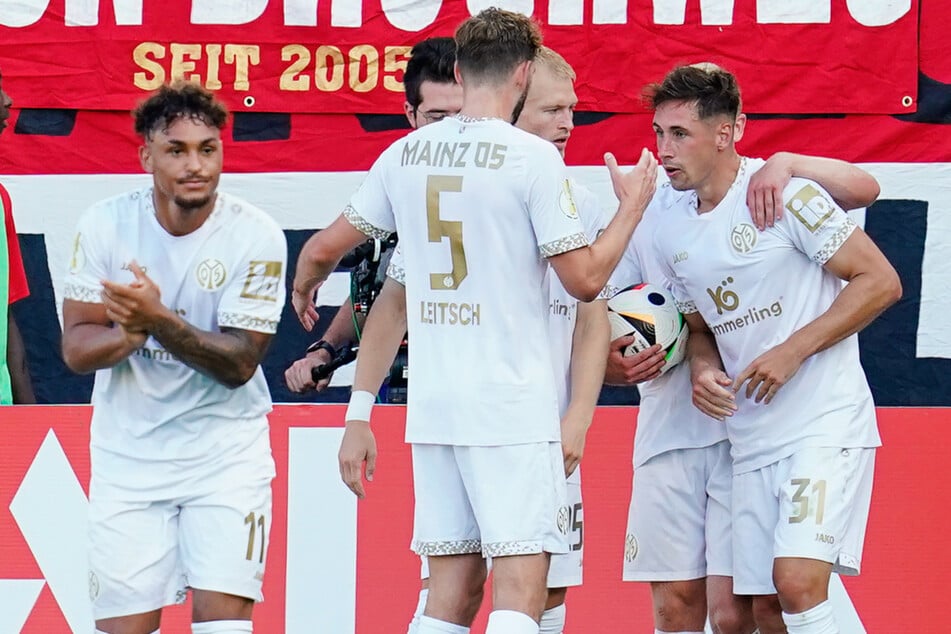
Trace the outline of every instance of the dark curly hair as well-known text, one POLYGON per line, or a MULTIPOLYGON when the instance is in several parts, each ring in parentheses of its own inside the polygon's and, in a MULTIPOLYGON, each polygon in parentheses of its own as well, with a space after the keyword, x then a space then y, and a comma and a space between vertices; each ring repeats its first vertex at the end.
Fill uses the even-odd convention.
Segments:
POLYGON ((221 129, 226 126, 228 111, 214 96, 211 92, 192 82, 178 81, 170 85, 164 85, 142 103, 133 112, 135 133, 146 139, 150 138, 151 134, 158 129, 165 130, 176 120, 184 117, 203 122, 207 125, 221 129))

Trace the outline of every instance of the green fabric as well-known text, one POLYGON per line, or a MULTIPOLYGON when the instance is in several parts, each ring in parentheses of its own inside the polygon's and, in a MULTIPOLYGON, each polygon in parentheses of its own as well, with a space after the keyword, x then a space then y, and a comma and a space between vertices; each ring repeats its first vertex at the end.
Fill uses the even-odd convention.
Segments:
POLYGON ((11 380, 7 364, 9 278, 9 257, 7 243, 5 215, 13 211, 6 208, 0 196, 0 405, 8 405, 13 403, 11 380))

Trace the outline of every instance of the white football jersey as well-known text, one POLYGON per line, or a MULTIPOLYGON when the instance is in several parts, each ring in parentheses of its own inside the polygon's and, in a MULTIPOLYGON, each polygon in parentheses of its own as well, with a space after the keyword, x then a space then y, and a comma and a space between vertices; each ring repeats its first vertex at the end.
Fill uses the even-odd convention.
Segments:
POLYGON ((545 258, 588 245, 561 157, 552 144, 498 119, 471 121, 449 118, 414 131, 388 148, 376 162, 343 214, 355 227, 374 237, 398 231, 403 261, 413 387, 408 393, 406 442, 463 445, 497 445, 560 440, 558 408, 546 319, 548 304, 545 258))
MULTIPOLYGON (((782 219, 762 233, 752 224, 745 198, 750 176, 764 164, 763 160, 743 159, 734 184, 715 210, 698 215, 693 193, 669 210, 655 235, 655 242, 682 312, 699 312, 715 336, 727 374, 735 379, 757 357, 787 340, 796 331, 813 321, 828 309, 842 288, 842 282, 822 266, 834 255, 856 227, 854 223, 815 182, 793 177, 783 194, 785 208, 782 219)), ((880 445, 871 393, 859 361, 858 336, 854 335, 807 359, 792 379, 780 389, 771 404, 756 403, 742 392, 737 397, 738 410, 727 422, 736 473, 757 469, 783 458, 803 447, 874 447, 880 445)))
MULTIPOLYGON (((634 464, 635 468, 657 455, 675 449, 697 448, 710 446, 728 438, 725 425, 701 413, 692 403, 689 363, 685 360, 658 378, 639 384, 640 401, 634 445, 634 464)), ((635 230, 633 237, 609 281, 610 295, 635 284, 647 283, 669 288, 670 283, 664 273, 654 245, 654 233, 665 220, 670 208, 687 197, 687 193, 673 190, 664 173, 656 193, 635 230)))
MULTIPOLYGON (((549 282, 549 309, 548 313, 553 366, 558 394, 559 412, 562 416, 567 409, 570 398, 570 366, 574 329, 577 322, 577 310, 578 300, 569 294, 562 284, 553 268, 549 267, 547 274, 549 282)), ((588 241, 593 243, 612 219, 612 214, 602 209, 596 196, 586 188, 572 180, 571 185, 577 207, 588 241)), ((607 299, 602 292, 601 300, 607 299)))
MULTIPOLYGON (((130 262, 136 261, 161 290, 162 302, 198 329, 215 332, 224 327, 270 333, 275 333, 285 300, 286 243, 282 230, 266 213, 235 197, 219 192, 213 212, 198 230, 183 236, 172 236, 157 222, 151 187, 104 200, 84 212, 78 226, 64 286, 66 299, 101 304, 101 279, 131 284, 130 262)), ((267 431, 265 415, 271 408, 271 400, 262 369, 258 367, 252 379, 238 388, 229 388, 181 362, 151 336, 141 349, 113 367, 96 371, 92 401, 94 408, 90 442, 97 471, 104 476, 110 464, 174 461, 167 479, 179 480, 181 467, 224 444, 234 446, 245 435, 248 443, 267 431), (254 425, 241 423, 244 419, 255 419, 254 425)), ((134 481, 147 470, 155 482, 166 480, 160 466, 117 477, 134 481)))

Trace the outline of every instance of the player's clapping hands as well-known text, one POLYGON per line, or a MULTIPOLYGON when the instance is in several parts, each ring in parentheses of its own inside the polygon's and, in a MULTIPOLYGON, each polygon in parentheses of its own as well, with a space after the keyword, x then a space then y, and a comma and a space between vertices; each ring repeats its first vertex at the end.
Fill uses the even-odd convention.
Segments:
POLYGON ((122 327, 129 336, 136 337, 142 336, 154 329, 157 322, 168 310, 161 302, 161 292, 157 285, 150 279, 134 260, 129 267, 136 279, 131 284, 122 284, 108 280, 102 280, 103 290, 101 294, 108 318, 122 327))
POLYGON ((376 441, 368 422, 356 421, 347 421, 345 431, 338 454, 339 469, 342 480, 351 491, 360 499, 364 499, 366 495, 363 483, 363 464, 366 463, 366 481, 372 481, 375 470, 377 451, 376 441))
POLYGON ((619 211, 641 215, 652 198, 656 188, 657 170, 657 162, 653 155, 648 149, 644 148, 637 163, 633 169, 625 173, 620 170, 616 159, 612 153, 605 153, 605 163, 609 171, 614 191, 620 203, 619 211))

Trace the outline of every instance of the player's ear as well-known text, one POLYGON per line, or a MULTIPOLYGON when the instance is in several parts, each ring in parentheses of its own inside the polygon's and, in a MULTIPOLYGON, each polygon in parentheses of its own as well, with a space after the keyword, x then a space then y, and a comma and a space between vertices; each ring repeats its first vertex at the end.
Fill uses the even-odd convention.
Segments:
POLYGON ((404 101, 404 112, 407 119, 411 128, 417 128, 416 121, 415 113, 415 109, 408 101, 404 101))
POLYGON ((454 74, 455 80, 459 85, 463 85, 463 79, 460 70, 458 62, 454 62, 454 74))
POLYGON ((734 143, 739 142, 742 138, 745 132, 745 128, 747 121, 747 116, 743 113, 737 114, 736 120, 734 126, 733 139, 734 143))
POLYGON ((733 122, 725 118, 720 121, 716 128, 716 145, 718 151, 725 151, 734 141, 734 126, 733 122))
POLYGON ((140 162, 144 171, 147 173, 153 173, 154 169, 152 161, 152 153, 147 141, 138 148, 140 162))

